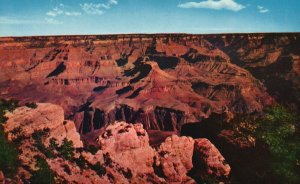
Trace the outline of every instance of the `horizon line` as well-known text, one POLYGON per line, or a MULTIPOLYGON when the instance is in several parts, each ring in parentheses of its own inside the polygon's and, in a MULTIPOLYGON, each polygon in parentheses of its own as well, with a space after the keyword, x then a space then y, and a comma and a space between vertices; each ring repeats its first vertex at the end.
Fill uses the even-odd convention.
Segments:
POLYGON ((47 34, 41 35, 21 35, 23 36, 17 35, 10 35, 0 36, 0 38, 13 38, 32 37, 58 37, 71 36, 69 37, 76 36, 110 36, 129 35, 127 36, 134 35, 221 35, 248 34, 300 34, 300 30, 299 32, 288 31, 284 32, 278 32, 274 31, 276 32, 230 32, 210 33, 198 33, 178 32, 165 32, 145 33, 141 32, 137 33, 133 32, 134 33, 110 33, 90 34, 51 34, 45 35, 47 34))

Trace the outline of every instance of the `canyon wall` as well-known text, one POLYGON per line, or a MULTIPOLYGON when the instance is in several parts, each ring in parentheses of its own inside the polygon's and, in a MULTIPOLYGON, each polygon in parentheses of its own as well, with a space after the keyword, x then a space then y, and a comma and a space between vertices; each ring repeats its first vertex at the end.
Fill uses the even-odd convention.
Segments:
POLYGON ((278 101, 288 104, 292 109, 300 110, 300 33, 294 33, 282 34, 236 34, 214 35, 163 34, 119 35, 62 36, 0 38, 0 98, 10 98, 19 99, 21 103, 32 102, 47 102, 61 105, 65 111, 65 117, 74 121, 77 129, 83 135, 100 129, 117 120, 133 123, 142 123, 146 129, 172 131, 180 131, 183 124, 200 122, 214 113, 219 114, 227 113, 226 119, 238 114, 248 114, 261 111, 267 106, 278 101))

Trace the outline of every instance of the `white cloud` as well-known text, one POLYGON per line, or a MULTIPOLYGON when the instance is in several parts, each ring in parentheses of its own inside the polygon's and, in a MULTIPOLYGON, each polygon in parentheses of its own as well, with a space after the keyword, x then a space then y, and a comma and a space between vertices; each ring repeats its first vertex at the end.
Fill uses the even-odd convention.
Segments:
POLYGON ((109 0, 108 3, 109 4, 113 5, 117 5, 118 3, 118 1, 116 0, 109 0))
POLYGON ((85 3, 84 4, 80 4, 81 7, 83 11, 87 13, 88 14, 96 15, 100 15, 104 13, 103 9, 102 11, 101 9, 102 5, 101 7, 102 4, 101 4, 85 3))
POLYGON ((266 8, 262 6, 257 6, 258 9, 260 13, 265 13, 269 12, 269 9, 266 8))
POLYGON ((81 12, 65 12, 65 15, 68 16, 80 16, 81 14, 81 12))
POLYGON ((64 8, 65 10, 65 5, 61 3, 60 5, 59 3, 59 7, 56 7, 46 13, 47 16, 54 17, 61 15, 72 16, 80 16, 81 14, 81 12, 71 11, 65 11, 64 8))
POLYGON ((241 4, 239 4, 233 0, 204 0, 206 1, 196 2, 191 2, 183 3, 178 5, 179 8, 202 8, 218 10, 225 9, 237 12, 241 10, 247 7, 241 4))
POLYGON ((80 4, 81 7, 84 12, 88 14, 95 15, 102 15, 105 11, 105 9, 110 9, 113 5, 117 5, 118 3, 118 1, 116 0, 109 0, 105 3, 88 3, 80 4))
POLYGON ((54 8, 50 11, 45 14, 49 16, 55 17, 64 13, 65 12, 57 7, 55 8, 54 8))
POLYGON ((47 23, 52 24, 62 24, 64 23, 53 18, 47 18, 46 16, 45 20, 47 23))

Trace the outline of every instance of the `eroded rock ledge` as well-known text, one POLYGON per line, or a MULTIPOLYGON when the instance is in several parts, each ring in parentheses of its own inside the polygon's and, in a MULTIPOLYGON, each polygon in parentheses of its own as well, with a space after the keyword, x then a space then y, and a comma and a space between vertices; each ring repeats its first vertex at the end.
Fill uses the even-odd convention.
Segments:
POLYGON ((38 170, 36 166, 37 156, 45 159, 50 168, 53 172, 57 183, 65 182, 70 183, 197 183, 188 173, 192 169, 199 170, 199 172, 217 177, 227 177, 230 173, 231 167, 226 163, 224 158, 214 145, 208 139, 193 139, 189 137, 173 135, 169 137, 158 147, 154 148, 149 145, 149 137, 142 124, 130 124, 123 122, 116 122, 107 126, 104 131, 96 140, 100 148, 92 152, 85 148, 75 127, 74 122, 70 121, 64 120, 64 113, 62 108, 56 105, 39 103, 35 109, 24 107, 18 108, 12 112, 5 114, 8 118, 4 128, 9 140, 14 141, 21 137, 18 146, 20 153, 19 157, 21 164, 18 170, 18 176, 20 180, 25 183, 29 181, 33 171, 38 170), (61 153, 60 147, 66 139, 73 142, 74 148, 71 159, 65 156, 61 153), (43 144, 42 149, 36 146, 37 140, 36 136, 38 132, 44 132, 38 139, 43 144), (51 138, 55 138, 58 144, 53 148, 49 143, 51 138), (47 154, 47 150, 51 153, 51 157, 47 154))

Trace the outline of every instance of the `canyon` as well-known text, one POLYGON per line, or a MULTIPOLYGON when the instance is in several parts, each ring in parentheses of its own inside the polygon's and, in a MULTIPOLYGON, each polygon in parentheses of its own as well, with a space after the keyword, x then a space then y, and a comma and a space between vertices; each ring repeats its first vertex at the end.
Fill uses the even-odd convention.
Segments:
POLYGON ((237 114, 258 112, 275 100, 291 103, 295 108, 299 108, 299 54, 299 34, 276 34, 196 35, 118 35, 96 36, 64 36, 5 38, 0 38, 1 92, 0 97, 17 99, 24 103, 32 101, 37 102, 48 102, 60 105, 64 108, 67 118, 74 120, 79 131, 84 134, 95 131, 116 120, 123 120, 129 122, 141 122, 148 129, 171 131, 180 131, 182 125, 191 122, 198 122, 214 113, 237 114))
MULTIPOLYGON (((114 163, 105 169, 110 172, 103 177, 88 178, 82 179, 60 173, 57 163, 66 162, 61 158, 46 160, 51 168, 58 171, 57 175, 69 182, 80 181, 97 181, 107 183, 121 182, 138 183, 150 180, 157 183, 192 183, 197 181, 197 175, 209 174, 226 179, 231 169, 220 152, 224 151, 216 141, 237 146, 239 150, 246 150, 254 146, 250 141, 236 138, 233 132, 226 130, 214 131, 215 122, 229 122, 236 117, 261 113, 267 107, 278 103, 286 105, 295 112, 300 113, 300 33, 257 33, 255 34, 213 34, 203 35, 181 34, 151 34, 64 36, 4 37, 0 38, 0 99, 16 99, 22 105, 33 102, 38 103, 38 111, 47 111, 40 116, 36 114, 30 117, 36 124, 32 126, 42 128, 43 121, 46 128, 51 128, 49 138, 45 139, 45 145, 49 144, 50 137, 55 137, 59 143, 65 138, 72 139, 76 148, 94 146, 101 150, 96 156, 85 153, 76 153, 77 157, 87 155, 86 159, 93 163, 96 159, 105 162, 103 156, 108 152, 114 163), (44 122, 45 113, 56 119, 50 127, 44 122), (125 178, 128 171, 138 180, 125 178), (140 171, 135 169, 139 163, 144 164, 140 171), (207 165, 201 169, 201 163, 207 165), (160 173, 155 173, 158 167, 160 173)), ((19 122, 18 113, 36 112, 22 107, 8 116, 7 126, 17 126, 4 128, 8 132, 19 126, 30 136, 34 131, 28 120, 19 122), (20 125, 9 121, 18 121, 20 125)), ((74 166, 71 173, 81 172, 74 166)), ((85 170, 85 176, 94 172, 90 170, 85 170)), ((64 163, 70 166, 74 163, 64 163)))

